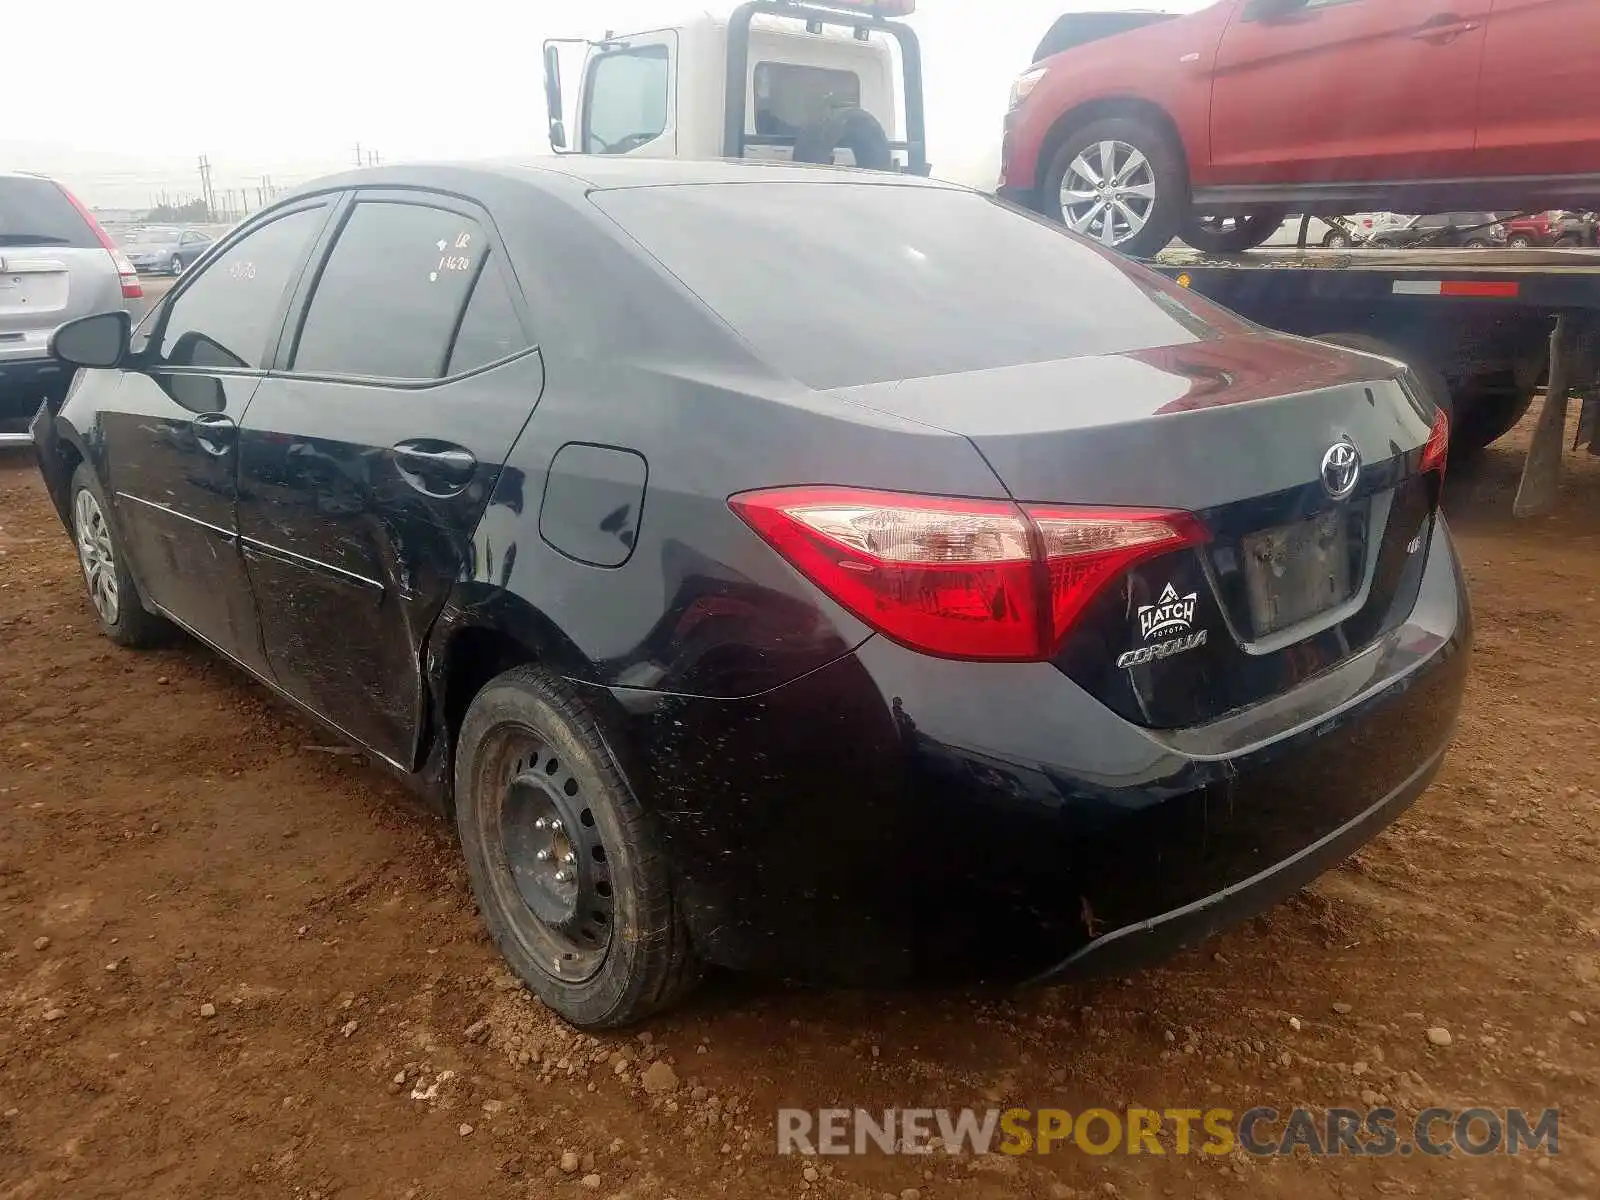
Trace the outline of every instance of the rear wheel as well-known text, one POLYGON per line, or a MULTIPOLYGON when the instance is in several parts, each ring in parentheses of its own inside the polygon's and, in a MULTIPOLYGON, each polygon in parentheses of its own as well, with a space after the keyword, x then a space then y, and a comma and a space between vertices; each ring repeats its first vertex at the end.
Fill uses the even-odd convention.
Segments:
POLYGON ((594 711, 569 687, 535 667, 514 667, 485 686, 468 708, 458 740, 455 779, 457 825, 474 894, 490 934, 512 969, 550 1007, 572 1024, 593 1030, 634 1023, 668 1006, 691 987, 696 977, 695 961, 651 819, 633 793, 594 711))
POLYGON ((1323 246, 1332 249, 1345 249, 1351 246, 1350 238, 1342 231, 1336 229, 1331 231, 1323 238, 1323 246))
POLYGON ((1487 240, 1476 238, 1465 241, 1465 247, 1469 249, 1484 249, 1489 248, 1490 244, 1487 240))
POLYGON ((171 259, 169 264, 170 272, 174 277, 180 276, 184 269, 183 263, 180 256, 174 255, 171 259))
POLYGON ((1149 255, 1161 250, 1173 239, 1189 207, 1189 188, 1182 153, 1171 135, 1148 121, 1132 117, 1109 117, 1093 122, 1072 133, 1058 149, 1046 173, 1040 194, 1042 211, 1076 233, 1130 256, 1149 255))
POLYGON ((159 644, 170 629, 164 619, 147 611, 129 569, 121 540, 111 521, 109 504, 89 464, 80 462, 71 478, 70 511, 73 538, 92 608, 102 633, 116 644, 131 648, 143 648, 159 644))
POLYGON ((1533 244, 1531 239, 1526 235, 1519 234, 1513 236, 1509 239, 1507 244, 1509 248, 1516 249, 1524 249, 1531 248, 1533 244))
POLYGON ((1224 216, 1200 213, 1191 214, 1181 233, 1183 240, 1192 247, 1205 253, 1241 253, 1257 247, 1267 241, 1282 225, 1287 213, 1283 208, 1266 208, 1243 214, 1224 216))

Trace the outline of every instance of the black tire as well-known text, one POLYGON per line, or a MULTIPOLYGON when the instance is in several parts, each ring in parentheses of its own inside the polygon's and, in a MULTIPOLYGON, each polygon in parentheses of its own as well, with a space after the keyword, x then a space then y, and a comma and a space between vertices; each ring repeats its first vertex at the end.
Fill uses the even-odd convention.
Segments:
MULTIPOLYGON (((1187 169, 1181 149, 1171 135, 1153 123, 1136 117, 1107 117, 1071 132, 1052 158, 1038 193, 1037 208, 1042 214, 1065 225, 1071 225, 1061 199, 1062 184, 1074 160, 1085 151, 1105 141, 1120 142, 1139 151, 1147 161, 1155 193, 1144 227, 1133 235, 1110 244, 1110 248, 1134 257, 1156 253, 1172 241, 1189 210, 1190 192, 1187 169)), ((1107 246, 1105 240, 1080 229, 1079 234, 1107 246)))
POLYGON ((1454 407, 1447 379, 1437 368, 1401 347, 1364 333, 1349 331, 1316 334, 1316 339, 1356 351, 1399 360, 1408 364, 1435 405, 1444 411, 1448 419, 1454 424, 1454 407))
POLYGON ((1196 213, 1190 213, 1180 233, 1183 240, 1194 249, 1207 253, 1241 253, 1258 247, 1270 238, 1282 225, 1287 215, 1287 209, 1274 207, 1261 209, 1224 219, 1234 222, 1230 227, 1212 227, 1205 223, 1207 219, 1196 213))
POLYGON ((860 108, 839 109, 825 119, 804 127, 797 135, 794 150, 794 162, 818 164, 833 164, 835 149, 849 149, 853 153, 856 167, 874 170, 893 170, 895 165, 889 139, 881 124, 871 114, 860 108))
POLYGON ((170 274, 175 277, 181 276, 184 268, 182 260, 180 256, 174 254, 169 263, 170 274))
POLYGON ((1322 243, 1325 248, 1336 249, 1349 249, 1352 244, 1348 235, 1338 230, 1331 230, 1324 238, 1322 243))
POLYGON ((68 511, 74 550, 78 557, 91 608, 102 634, 118 645, 134 650, 160 645, 172 631, 168 621, 147 609, 128 566, 124 544, 105 494, 88 462, 80 462, 73 474, 69 489, 68 511), (96 567, 91 567, 90 556, 84 551, 85 525, 89 524, 89 540, 102 548, 95 556, 96 567), (91 498, 101 526, 95 529, 79 495, 84 492, 91 498), (106 606, 105 574, 108 569, 111 586, 111 616, 106 606))
POLYGON ((1466 241, 1465 248, 1470 249, 1486 249, 1490 247, 1491 243, 1481 239, 1474 238, 1466 241))
POLYGON ((1508 248, 1515 249, 1527 249, 1533 246, 1532 240, 1526 235, 1519 234, 1511 237, 1507 243, 1508 248))
POLYGON ((1460 413, 1459 421, 1453 424, 1451 434, 1451 457, 1464 458, 1481 452, 1516 426, 1531 408, 1535 392, 1530 389, 1520 394, 1503 392, 1485 393, 1463 393, 1455 398, 1455 410, 1460 413))
MULTIPOLYGON (((632 1024, 666 1008, 692 988, 699 974, 652 819, 632 790, 599 716, 572 688, 534 666, 510 669, 486 685, 469 705, 457 742, 455 773, 456 820, 474 895, 490 934, 510 967, 550 1008, 576 1027, 598 1031, 632 1024), (572 860, 574 923, 589 925, 589 936, 566 931, 537 914, 526 896, 539 886, 534 877, 572 860), (525 833, 540 804, 566 818, 554 827, 562 839, 545 867, 535 866, 525 833), (603 945, 589 946, 601 928, 607 935, 603 945), (554 967, 558 960, 569 964, 567 979, 554 967), (609 904, 609 915, 591 911, 609 904)), ((537 890, 534 902, 550 903, 555 893, 537 890)))

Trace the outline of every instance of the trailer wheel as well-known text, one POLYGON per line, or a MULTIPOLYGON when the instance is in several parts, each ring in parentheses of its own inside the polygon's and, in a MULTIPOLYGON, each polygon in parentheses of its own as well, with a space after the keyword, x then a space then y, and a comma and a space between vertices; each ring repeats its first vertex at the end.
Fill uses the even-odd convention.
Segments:
POLYGON ((1452 447, 1454 443, 1455 410, 1448 383, 1443 373, 1431 364, 1397 346, 1367 334, 1350 331, 1343 331, 1316 335, 1317 340, 1328 342, 1354 351, 1400 360, 1410 367, 1435 405, 1444 411, 1452 427, 1452 447))
POLYGON ((1495 392, 1464 393, 1456 398, 1456 403, 1462 414, 1459 424, 1452 428, 1451 439, 1452 454, 1464 456, 1476 453, 1486 448, 1515 427, 1532 407, 1534 390, 1526 390, 1519 393, 1495 392))
POLYGON ((852 151, 856 167, 874 170, 892 170, 895 165, 889 139, 881 124, 868 112, 859 108, 844 108, 836 111, 825 119, 802 128, 796 137, 793 162, 832 165, 835 161, 835 150, 845 148, 852 151))

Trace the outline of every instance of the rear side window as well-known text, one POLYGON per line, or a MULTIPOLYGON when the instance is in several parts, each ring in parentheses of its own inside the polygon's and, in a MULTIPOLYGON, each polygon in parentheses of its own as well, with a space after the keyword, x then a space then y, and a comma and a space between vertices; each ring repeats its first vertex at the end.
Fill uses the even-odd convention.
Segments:
POLYGON ((31 246, 56 246, 86 249, 101 249, 101 242, 59 187, 49 180, 18 176, 0 176, 0 247, 31 246))
POLYGON ((492 255, 481 271, 455 337, 446 374, 455 375, 492 363, 527 348, 528 341, 524 334, 508 287, 492 255))
POLYGON ((755 116, 756 134, 766 136, 795 136, 805 126, 824 119, 838 107, 860 107, 860 80, 853 72, 786 63, 760 62, 754 69, 755 116))
POLYGON ((605 53, 596 58, 591 66, 585 100, 583 147, 585 153, 619 153, 634 149, 660 136, 665 131, 669 97, 669 62, 667 46, 658 44, 605 53))
POLYGON ((266 366, 266 356, 277 335, 283 299, 325 217, 326 210, 321 206, 292 212, 254 230, 226 250, 189 283, 173 302, 162 331, 159 357, 165 365, 223 368, 258 368, 266 366))
POLYGON ((1250 334, 1255 328, 1149 270, 977 192, 900 184, 767 182, 622 189, 594 193, 592 199, 773 366, 812 388, 830 388, 1192 343, 1225 331, 1250 334))
POLYGON ((451 347, 469 295, 488 254, 488 240, 477 222, 449 210, 411 203, 367 201, 356 204, 339 235, 314 290, 291 365, 293 371, 401 380, 435 380, 445 375, 451 347))

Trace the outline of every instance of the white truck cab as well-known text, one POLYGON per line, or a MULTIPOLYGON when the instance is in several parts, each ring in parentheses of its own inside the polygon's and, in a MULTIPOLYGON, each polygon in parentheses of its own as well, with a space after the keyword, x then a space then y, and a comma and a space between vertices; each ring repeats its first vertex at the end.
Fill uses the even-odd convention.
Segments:
POLYGON ((759 158, 847 165, 928 175, 919 42, 910 26, 888 19, 914 12, 915 0, 747 0, 725 16, 705 11, 673 25, 621 35, 609 32, 601 39, 550 39, 543 45, 551 143, 556 152, 688 159, 759 158), (563 104, 559 46, 577 44, 586 50, 575 110, 575 138, 569 147, 563 104))

